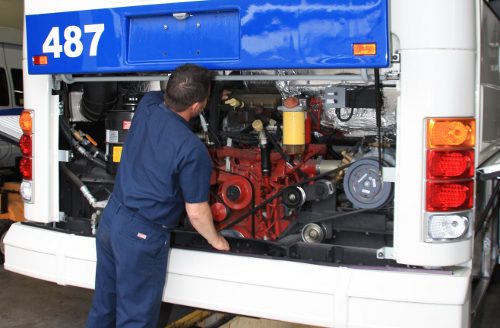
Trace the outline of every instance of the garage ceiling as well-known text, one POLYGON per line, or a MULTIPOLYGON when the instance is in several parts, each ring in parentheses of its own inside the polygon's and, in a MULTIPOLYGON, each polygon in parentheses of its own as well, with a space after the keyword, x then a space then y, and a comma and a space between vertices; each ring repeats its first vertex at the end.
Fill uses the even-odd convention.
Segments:
POLYGON ((23 0, 0 0, 0 25, 6 27, 10 27, 20 29, 22 29, 23 15, 23 0))

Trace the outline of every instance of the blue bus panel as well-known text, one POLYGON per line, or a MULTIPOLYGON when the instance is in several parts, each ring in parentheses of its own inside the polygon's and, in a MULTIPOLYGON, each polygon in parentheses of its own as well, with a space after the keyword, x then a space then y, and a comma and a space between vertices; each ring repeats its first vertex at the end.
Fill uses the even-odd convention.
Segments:
POLYGON ((359 68, 388 67, 389 58, 388 0, 312 0, 308 1, 248 0, 233 1, 221 0, 203 0, 199 1, 34 15, 26 16, 28 68, 30 74, 79 74, 160 71, 170 70, 186 62, 196 63, 212 69, 220 69, 359 68), (371 52, 354 55, 354 45, 370 44, 371 52))

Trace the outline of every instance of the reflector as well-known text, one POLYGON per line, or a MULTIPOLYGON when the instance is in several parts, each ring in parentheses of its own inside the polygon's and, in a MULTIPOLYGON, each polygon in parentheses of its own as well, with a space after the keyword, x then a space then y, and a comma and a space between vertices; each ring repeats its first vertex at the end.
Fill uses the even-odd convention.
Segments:
POLYGON ((20 160, 19 165, 19 169, 23 179, 30 180, 32 179, 32 160, 29 158, 24 157, 20 160))
POLYGON ((457 182, 427 182, 426 203, 426 209, 429 211, 447 211, 469 209, 473 207, 473 183, 472 179, 467 181, 457 182))
POLYGON ((32 144, 31 135, 29 135, 23 134, 19 140, 19 145, 21 152, 23 156, 31 157, 32 155, 32 144))
POLYGON ((40 55, 42 56, 33 56, 33 64, 36 65, 47 65, 48 63, 48 57, 44 55, 40 55))
POLYGON ((455 215, 430 215, 428 223, 428 236, 432 239, 436 239, 440 240, 445 239, 456 239, 464 236, 464 234, 468 231, 469 227, 469 219, 465 216, 459 215, 453 214, 455 215))
POLYGON ((32 200, 32 182, 30 181, 23 180, 20 186, 20 194, 24 201, 31 202, 32 200))
POLYGON ((452 151, 441 151, 429 150, 427 154, 427 179, 468 178, 472 178, 474 175, 474 150, 452 151))

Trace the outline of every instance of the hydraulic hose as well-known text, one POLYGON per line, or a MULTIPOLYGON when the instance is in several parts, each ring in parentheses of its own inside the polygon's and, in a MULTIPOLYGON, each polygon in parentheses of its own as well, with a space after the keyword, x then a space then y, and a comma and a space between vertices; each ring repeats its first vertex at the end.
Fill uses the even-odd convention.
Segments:
POLYGON ((106 168, 106 163, 100 160, 94 156, 87 150, 82 146, 72 137, 71 128, 66 120, 61 116, 59 121, 62 133, 62 134, 73 148, 74 148, 82 155, 88 160, 93 163, 93 164, 102 168, 106 168))
POLYGON ((60 164, 60 168, 62 172, 82 193, 83 195, 93 208, 97 204, 97 200, 96 199, 91 193, 87 187, 77 176, 77 175, 67 168, 65 164, 61 163, 60 164))
POLYGON ((96 157, 102 160, 102 161, 106 161, 107 159, 105 154, 101 152, 101 150, 93 145, 89 140, 80 135, 80 132, 73 128, 71 128, 71 132, 74 138, 84 147, 88 149, 89 149, 90 154, 92 157, 96 157))

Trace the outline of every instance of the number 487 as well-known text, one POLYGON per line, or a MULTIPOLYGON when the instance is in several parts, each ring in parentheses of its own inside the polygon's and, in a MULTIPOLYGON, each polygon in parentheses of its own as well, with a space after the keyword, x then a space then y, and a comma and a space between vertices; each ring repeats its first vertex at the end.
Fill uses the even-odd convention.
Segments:
MULTIPOLYGON (((53 53, 54 58, 60 58, 62 51, 67 56, 72 58, 79 57, 83 52, 84 46, 81 40, 82 34, 81 27, 72 25, 65 28, 63 33, 64 37, 64 44, 61 46, 60 39, 59 27, 52 27, 43 44, 42 49, 43 53, 53 53)), ((88 25, 84 25, 83 33, 93 33, 89 51, 89 56, 96 56, 97 54, 98 47, 101 36, 105 29, 104 24, 90 24, 88 25)))

